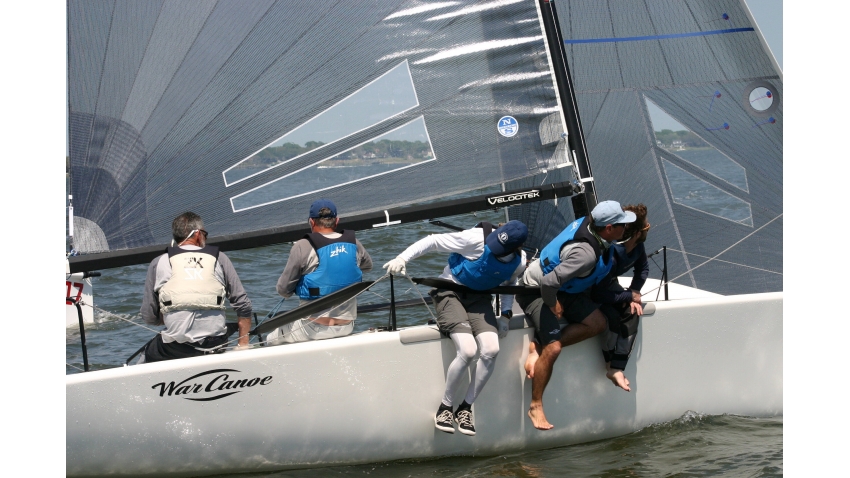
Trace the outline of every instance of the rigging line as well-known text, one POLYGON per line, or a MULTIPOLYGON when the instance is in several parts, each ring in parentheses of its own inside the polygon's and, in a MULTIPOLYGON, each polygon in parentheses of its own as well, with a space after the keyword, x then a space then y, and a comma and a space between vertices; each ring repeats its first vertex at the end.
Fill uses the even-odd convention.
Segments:
POLYGON ((158 334, 160 331, 148 327, 139 323, 133 321, 129 319, 125 318, 101 308, 94 305, 85 303, 81 300, 80 305, 87 305, 100 312, 107 313, 114 317, 129 323, 136 326, 141 327, 158 334))
POLYGON ((82 372, 85 372, 85 370, 75 366, 66 362, 66 366, 71 367, 82 372))
MULTIPOLYGON (((370 291, 371 287, 378 283, 389 275, 388 274, 376 280, 369 289, 362 291, 356 295, 330 308, 335 308, 341 306, 357 298, 361 294, 367 291, 370 291)), ((229 347, 234 341, 238 342, 238 340, 244 336, 237 336, 235 339, 231 339, 224 343, 206 350, 214 351, 219 349, 226 348, 230 349, 236 347, 229 347)), ((294 330, 295 324, 289 333, 303 330, 305 326, 304 319, 313 319, 309 321, 312 323, 319 317, 311 317, 309 316, 295 321, 299 323, 300 328, 294 330)), ((356 324, 357 317, 351 320, 349 324, 356 324)), ((258 343, 264 343, 268 344, 268 340, 258 340, 258 343)), ((244 335, 249 337, 250 341, 250 335, 244 335)), ((280 346, 284 344, 276 344, 280 346)))
MULTIPOLYGON (((717 259, 714 260, 742 267, 753 269, 760 271, 779 275, 783 275, 783 273, 755 267, 743 264, 717 259)), ((691 253, 686 251, 683 251, 668 247, 668 250, 676 252, 681 252, 687 254, 692 255, 703 258, 709 258, 709 256, 700 255, 695 253, 691 253)))
POLYGON ((687 270, 681 274, 665 282, 661 282, 658 287, 641 294, 642 296, 646 294, 662 287, 666 284, 672 283, 675 280, 693 271, 714 260, 718 257, 736 246, 773 222, 782 217, 785 213, 782 213, 772 219, 753 231, 714 256, 702 263, 694 267, 687 270))
POLYGON ((427 303, 419 288, 417 286, 408 275, 404 274, 406 275, 403 276, 409 280, 412 286, 412 289, 416 290, 420 298, 423 302, 423 303, 429 312, 429 313, 436 323, 436 318, 427 303))

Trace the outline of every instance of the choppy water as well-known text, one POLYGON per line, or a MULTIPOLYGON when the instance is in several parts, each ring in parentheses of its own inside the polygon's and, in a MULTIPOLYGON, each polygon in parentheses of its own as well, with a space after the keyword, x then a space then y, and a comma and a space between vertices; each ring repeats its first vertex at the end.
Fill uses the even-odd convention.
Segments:
MULTIPOLYGON (((536 477, 569 476, 584 477, 657 476, 774 476, 783 474, 783 419, 730 416, 706 416, 690 412, 677 420, 652 426, 625 436, 586 444, 494 457, 457 457, 429 460, 416 460, 238 476, 326 476, 351 475, 423 477, 428 476, 519 476, 536 477)), ((118 367, 157 332, 130 323, 142 323, 138 315, 147 265, 138 265, 102 271, 102 277, 94 279, 94 287, 97 324, 85 328, 91 369, 118 367)), ((287 259, 290 243, 248 250, 228 252, 253 303, 255 312, 261 317, 278 303, 275 285, 287 259)), ((423 222, 357 234, 371 255, 375 268, 363 278, 376 279, 384 274, 382 266, 414 241, 428 234, 447 232, 443 228, 423 222)), ((66 333, 66 373, 79 373, 83 366, 79 331, 72 327, 66 333)), ((420 257, 407 266, 411 276, 436 276, 445 264, 445 255, 436 253, 420 257)), ((442 219, 449 223, 467 228, 480 220, 503 221, 503 213, 490 212, 442 219)), ((430 315, 425 308, 400 308, 397 325, 404 326, 424 323, 430 315)), ((363 313, 358 319, 355 332, 388 324, 388 312, 363 313)), ((408 284, 396 283, 397 301, 417 297, 408 284)), ((377 294, 361 299, 361 303, 385 301, 389 296, 389 287, 380 287, 377 294)), ((296 300, 284 302, 284 309, 294 307, 296 300)), ((649 277, 660 278, 660 270, 652 270, 649 277)))

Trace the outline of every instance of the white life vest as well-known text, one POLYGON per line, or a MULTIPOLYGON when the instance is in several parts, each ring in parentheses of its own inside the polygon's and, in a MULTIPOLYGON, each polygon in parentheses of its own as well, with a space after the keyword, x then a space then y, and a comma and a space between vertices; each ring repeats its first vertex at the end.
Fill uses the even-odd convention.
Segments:
POLYGON ((225 286, 214 276, 219 252, 217 247, 207 246, 201 249, 193 250, 187 250, 176 247, 168 247, 168 255, 172 270, 172 276, 159 291, 159 301, 160 309, 163 314, 180 310, 224 310, 225 286))

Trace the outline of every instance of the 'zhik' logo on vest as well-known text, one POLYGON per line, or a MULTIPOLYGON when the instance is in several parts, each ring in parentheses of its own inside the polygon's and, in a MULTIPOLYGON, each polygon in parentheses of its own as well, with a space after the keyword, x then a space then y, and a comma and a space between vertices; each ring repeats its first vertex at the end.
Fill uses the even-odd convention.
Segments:
POLYGON ((335 257, 343 253, 348 253, 345 246, 343 245, 337 245, 330 253, 330 257, 335 257))

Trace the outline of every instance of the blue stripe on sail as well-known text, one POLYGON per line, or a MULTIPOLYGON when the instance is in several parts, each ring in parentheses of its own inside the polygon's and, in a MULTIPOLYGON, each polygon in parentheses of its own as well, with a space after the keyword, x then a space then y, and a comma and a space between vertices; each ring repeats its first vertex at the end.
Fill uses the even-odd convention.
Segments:
POLYGON ((732 33, 750 31, 755 31, 751 26, 746 28, 739 28, 719 30, 699 32, 695 32, 663 35, 633 37, 611 38, 585 39, 569 40, 564 40, 565 44, 597 43, 620 42, 655 40, 701 36, 732 33))

